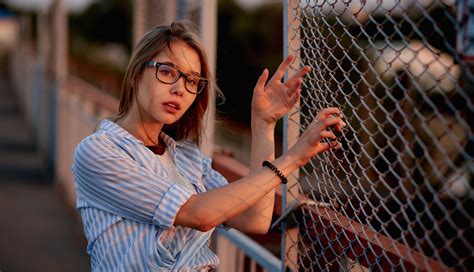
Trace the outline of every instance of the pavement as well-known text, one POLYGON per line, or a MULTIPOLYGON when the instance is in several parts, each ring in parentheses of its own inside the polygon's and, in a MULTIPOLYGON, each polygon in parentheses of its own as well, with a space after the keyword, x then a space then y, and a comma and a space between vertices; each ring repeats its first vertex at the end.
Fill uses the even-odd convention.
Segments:
POLYGON ((22 111, 17 98, 7 78, 0 74, 0 272, 20 271, 90 271, 90 259, 86 252, 86 243, 83 232, 82 223, 74 209, 67 205, 56 185, 54 179, 45 166, 44 160, 40 155, 35 141, 34 134, 22 111))

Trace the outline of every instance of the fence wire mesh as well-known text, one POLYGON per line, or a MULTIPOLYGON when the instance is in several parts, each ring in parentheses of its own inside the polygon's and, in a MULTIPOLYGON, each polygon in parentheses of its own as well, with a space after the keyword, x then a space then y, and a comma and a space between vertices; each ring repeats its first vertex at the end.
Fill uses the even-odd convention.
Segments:
POLYGON ((297 228, 299 235, 290 237, 287 247, 297 249, 297 256, 286 255, 287 266, 300 271, 330 271, 351 270, 390 271, 445 270, 474 271, 474 162, 473 158, 474 138, 472 127, 474 119, 474 77, 469 65, 455 48, 455 36, 463 27, 456 19, 457 1, 403 0, 380 1, 323 0, 289 1, 287 5, 288 53, 300 56, 300 65, 311 65, 312 71, 305 82, 298 112, 289 117, 289 124, 296 123, 301 132, 314 119, 317 111, 325 107, 341 107, 348 125, 339 136, 342 148, 321 154, 310 162, 299 174, 298 182, 289 185, 289 196, 301 200, 301 208, 290 216, 288 226, 297 228))

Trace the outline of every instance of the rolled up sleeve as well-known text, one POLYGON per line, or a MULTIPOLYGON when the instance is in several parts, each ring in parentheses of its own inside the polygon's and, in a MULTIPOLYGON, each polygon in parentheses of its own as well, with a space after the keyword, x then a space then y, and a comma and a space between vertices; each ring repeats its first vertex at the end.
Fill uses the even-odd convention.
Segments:
POLYGON ((202 155, 203 157, 203 179, 206 190, 210 190, 227 185, 228 185, 228 180, 224 177, 218 172, 212 168, 212 160, 206 156, 202 155))
POLYGON ((176 216, 181 206, 194 194, 189 190, 174 183, 165 194, 158 206, 153 217, 153 223, 167 228, 170 228, 174 222, 176 216))
POLYGON ((72 171, 73 169, 74 180, 77 190, 88 204, 88 206, 103 210, 134 221, 157 225, 164 228, 171 228, 177 213, 182 205, 193 195, 191 191, 183 187, 155 174, 149 169, 135 160, 126 152, 113 143, 104 135, 93 135, 82 141, 75 150, 72 171))

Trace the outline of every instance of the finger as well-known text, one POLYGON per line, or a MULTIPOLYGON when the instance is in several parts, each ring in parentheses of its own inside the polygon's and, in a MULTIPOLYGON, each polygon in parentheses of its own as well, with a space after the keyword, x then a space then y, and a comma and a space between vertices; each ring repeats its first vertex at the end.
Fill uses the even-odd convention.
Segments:
MULTIPOLYGON (((327 129, 328 127, 333 126, 339 124, 344 126, 345 124, 340 117, 336 117, 332 116, 332 117, 327 118, 319 122, 316 123, 321 126, 322 129, 327 129)), ((314 122, 318 120, 313 121, 314 122)))
POLYGON ((294 55, 289 55, 280 65, 275 73, 271 79, 272 80, 281 81, 286 71, 291 63, 294 59, 295 58, 294 55))
POLYGON ((301 89, 300 88, 302 83, 302 79, 298 79, 293 86, 289 87, 287 91, 289 96, 291 97, 296 94, 297 90, 301 89))
POLYGON ((319 151, 318 153, 324 152, 329 150, 331 147, 331 143, 328 143, 322 142, 320 143, 319 144, 319 151))
POLYGON ((343 128, 347 126, 347 124, 346 124, 341 116, 342 115, 337 116, 333 116, 336 117, 340 118, 340 123, 336 125, 337 132, 338 130, 339 132, 342 131, 343 128))
POLYGON ((339 108, 335 107, 330 107, 326 108, 323 108, 323 109, 319 111, 318 116, 319 117, 322 119, 324 119, 331 116, 335 115, 339 115, 341 112, 339 108))
POLYGON ((337 139, 337 138, 334 133, 328 130, 322 130, 320 133, 320 138, 323 139, 328 139, 333 140, 337 139))
POLYGON ((293 95, 293 96, 290 97, 290 102, 292 107, 300 100, 301 94, 301 89, 297 89, 296 93, 295 91, 293 95))
POLYGON ((296 81, 302 79, 311 69, 309 66, 305 66, 296 73, 291 76, 284 84, 285 85, 290 88, 295 82, 296 81))
POLYGON ((340 141, 335 140, 333 141, 332 141, 328 143, 331 149, 340 149, 342 147, 340 143, 338 142, 340 141))
POLYGON ((320 133, 321 140, 322 138, 321 143, 324 144, 328 145, 328 147, 333 149, 337 149, 341 148, 341 146, 334 133, 330 131, 324 130, 320 133))
POLYGON ((257 92, 261 92, 263 91, 269 75, 269 73, 268 69, 264 69, 264 70, 258 80, 256 84, 255 91, 257 92))
POLYGON ((338 117, 336 117, 340 119, 340 121, 336 126, 337 130, 340 131, 342 130, 342 128, 347 126, 347 124, 341 119, 343 118, 338 117))

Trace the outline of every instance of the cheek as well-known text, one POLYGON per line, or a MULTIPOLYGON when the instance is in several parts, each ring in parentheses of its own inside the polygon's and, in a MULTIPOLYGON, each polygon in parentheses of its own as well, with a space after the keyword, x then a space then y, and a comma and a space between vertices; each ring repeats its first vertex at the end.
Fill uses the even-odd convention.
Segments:
POLYGON ((149 98, 148 90, 141 88, 138 94, 138 102, 142 109, 148 110, 149 106, 150 99, 149 98))
POLYGON ((143 108, 149 111, 153 108, 156 101, 156 95, 150 85, 144 84, 140 89, 138 98, 140 103, 143 108))
POLYGON ((191 96, 193 97, 188 97, 190 98, 186 100, 187 110, 189 110, 189 109, 193 103, 197 103, 196 99, 197 101, 197 96, 191 96))

